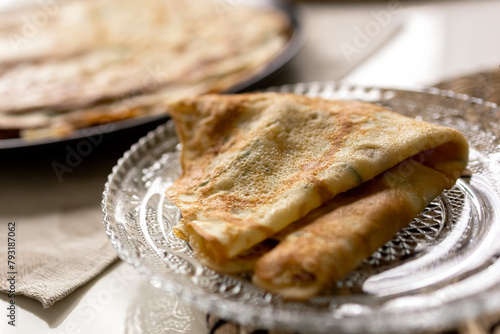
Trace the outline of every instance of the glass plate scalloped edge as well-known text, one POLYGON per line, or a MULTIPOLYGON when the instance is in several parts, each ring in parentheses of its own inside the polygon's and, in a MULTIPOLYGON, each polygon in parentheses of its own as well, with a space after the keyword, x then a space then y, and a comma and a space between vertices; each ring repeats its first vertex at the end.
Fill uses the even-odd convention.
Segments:
POLYGON ((188 244, 174 237, 170 230, 180 217, 177 208, 165 198, 163 191, 178 177, 180 170, 177 152, 179 147, 172 122, 168 122, 150 133, 127 151, 114 168, 106 183, 102 202, 103 222, 107 235, 121 258, 147 277, 152 285, 176 295, 185 302, 222 318, 257 327, 320 333, 338 332, 349 333, 395 333, 449 328, 465 318, 500 310, 500 246, 497 241, 500 236, 500 144, 500 113, 496 105, 463 95, 431 88, 415 91, 359 86, 334 82, 315 82, 273 87, 268 91, 287 92, 327 98, 356 99, 380 104, 406 115, 456 128, 463 132, 471 144, 470 162, 468 168, 455 187, 441 194, 420 216, 346 278, 336 283, 324 294, 307 302, 285 302, 279 297, 258 289, 249 282, 248 275, 230 276, 216 273, 200 265, 193 256, 188 244))

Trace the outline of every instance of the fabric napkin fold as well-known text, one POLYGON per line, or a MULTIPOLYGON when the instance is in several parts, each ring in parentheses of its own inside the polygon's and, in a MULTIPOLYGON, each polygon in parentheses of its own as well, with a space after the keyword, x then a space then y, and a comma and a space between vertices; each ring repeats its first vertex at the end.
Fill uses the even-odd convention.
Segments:
POLYGON ((104 184, 112 166, 116 161, 116 157, 88 156, 74 156, 69 159, 68 146, 54 157, 12 159, 4 158, 0 166, 0 291, 8 293, 14 290, 16 295, 24 295, 38 300, 47 308, 96 276, 118 257, 103 229, 100 202, 104 184))

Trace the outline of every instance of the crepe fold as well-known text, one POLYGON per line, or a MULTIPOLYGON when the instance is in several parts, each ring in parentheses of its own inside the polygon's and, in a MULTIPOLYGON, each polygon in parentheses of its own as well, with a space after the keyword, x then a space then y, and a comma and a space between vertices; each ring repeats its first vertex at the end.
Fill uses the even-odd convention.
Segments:
MULTIPOLYGON (((213 267, 234 271, 252 266, 256 255, 266 253, 256 270, 256 281, 267 287, 279 276, 277 265, 272 278, 265 274, 280 257, 283 264, 286 255, 271 256, 277 249, 299 248, 296 238, 301 232, 293 233, 268 254, 270 247, 264 241, 280 235, 281 230, 328 202, 327 212, 360 213, 345 220, 347 228, 340 228, 340 234, 350 230, 350 238, 364 240, 365 236, 358 236, 355 221, 377 216, 368 231, 375 229, 382 236, 372 240, 367 231, 369 247, 359 257, 369 256, 375 247, 399 230, 403 223, 396 222, 387 228, 383 222, 393 214, 390 207, 404 208, 396 212, 406 224, 443 190, 453 185, 467 164, 468 146, 466 139, 456 130, 406 117, 376 105, 355 101, 330 100, 283 93, 254 93, 235 95, 207 95, 183 100, 168 106, 182 144, 181 159, 183 174, 167 191, 167 196, 180 208, 183 217, 174 230, 177 236, 189 242, 198 258, 213 267), (352 201, 351 196, 336 196, 361 185, 372 190, 355 197, 354 202, 375 199, 368 204, 355 203, 357 209, 342 209, 341 203, 352 201), (383 179, 373 186, 368 181, 374 179, 383 179), (363 210, 373 207, 373 212, 363 210)), ((304 244, 304 256, 315 252, 314 247, 305 247, 310 242, 326 250, 324 254, 332 254, 336 246, 310 240, 304 244)), ((319 227, 309 227, 318 235, 328 241, 330 230, 336 228, 323 224, 319 227)), ((334 266, 350 268, 360 262, 356 257, 347 267, 332 259, 334 266)), ((335 259, 349 257, 342 248, 349 249, 350 245, 343 245, 335 259)), ((279 284, 299 276, 286 268, 286 273, 291 279, 281 278, 279 284)), ((336 275, 322 274, 326 281, 336 275)), ((356 242, 358 247, 364 248, 365 241, 356 242)))
POLYGON ((425 209, 427 205, 449 185, 449 181, 444 174, 417 162, 410 158, 363 184, 337 196, 280 232, 281 241, 276 247, 264 253, 254 252, 253 262, 244 269, 254 268, 253 282, 267 290, 277 293, 291 299, 305 300, 316 295, 333 282, 341 278, 354 269, 379 248, 392 239, 395 234, 410 223, 412 219, 425 209))

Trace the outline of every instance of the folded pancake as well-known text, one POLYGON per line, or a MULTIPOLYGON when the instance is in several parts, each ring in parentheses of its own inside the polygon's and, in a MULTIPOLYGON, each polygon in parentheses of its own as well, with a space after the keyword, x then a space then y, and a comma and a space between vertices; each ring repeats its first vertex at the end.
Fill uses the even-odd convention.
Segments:
POLYGON ((254 277, 254 282, 267 289, 295 299, 306 299, 319 292, 323 287, 340 278, 359 265, 361 261, 373 254, 376 250, 390 240, 401 229, 406 226, 437 196, 453 182, 442 173, 434 170, 415 161, 415 157, 411 157, 371 180, 335 197, 331 200, 262 242, 222 263, 213 263, 210 258, 201 256, 197 259, 205 265, 219 272, 233 274, 253 271, 258 262, 258 267, 254 277))
POLYGON ((413 160, 405 160, 381 175, 345 193, 339 195, 324 205, 310 213, 281 232, 288 235, 278 245, 258 259, 252 280, 257 285, 269 291, 280 294, 286 298, 303 300, 313 297, 333 282, 341 278, 356 267, 392 238, 401 229, 410 223, 412 219, 425 209, 425 207, 449 185, 451 180, 444 174, 413 160))
POLYGON ((271 236, 339 194, 370 180, 409 157, 415 156, 416 161, 424 161, 434 169, 445 175, 446 187, 451 187, 467 163, 468 147, 465 138, 456 130, 406 117, 376 105, 354 101, 334 101, 291 94, 269 93, 254 93, 237 95, 208 95, 183 100, 169 106, 182 146, 181 160, 183 175, 167 191, 167 195, 181 210, 183 218, 175 228, 176 235, 189 242, 198 257, 220 265, 271 236))

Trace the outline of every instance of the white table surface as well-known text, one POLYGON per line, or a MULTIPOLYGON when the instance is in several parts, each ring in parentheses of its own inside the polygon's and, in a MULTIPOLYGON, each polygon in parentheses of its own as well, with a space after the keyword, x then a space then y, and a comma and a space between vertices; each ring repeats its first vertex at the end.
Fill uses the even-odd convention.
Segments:
MULTIPOLYGON (((399 3, 399 8, 391 13, 388 3, 348 4, 320 4, 300 6, 299 13, 307 39, 301 52, 273 78, 262 84, 278 84, 313 81, 340 80, 358 84, 402 88, 409 88, 431 85, 440 80, 485 69, 490 70, 500 66, 500 41, 498 33, 500 29, 500 1, 417 1, 399 3), (372 37, 362 40, 358 35, 370 28, 372 37), (354 46, 357 52, 346 56, 346 45, 354 46)), ((49 309, 42 309, 39 302, 21 296, 17 296, 17 327, 8 326, 5 315, 0 318, 0 333, 154 333, 161 332, 148 327, 148 322, 167 323, 175 329, 165 333, 206 333, 204 314, 179 303, 176 298, 161 292, 152 287, 127 264, 118 261, 96 278, 49 309), (163 308, 158 306, 158 302, 164 304, 163 308)), ((8 304, 7 296, 2 294, 0 298, 0 309, 5 311, 8 304)), ((103 180, 110 170, 103 170, 103 180)))

